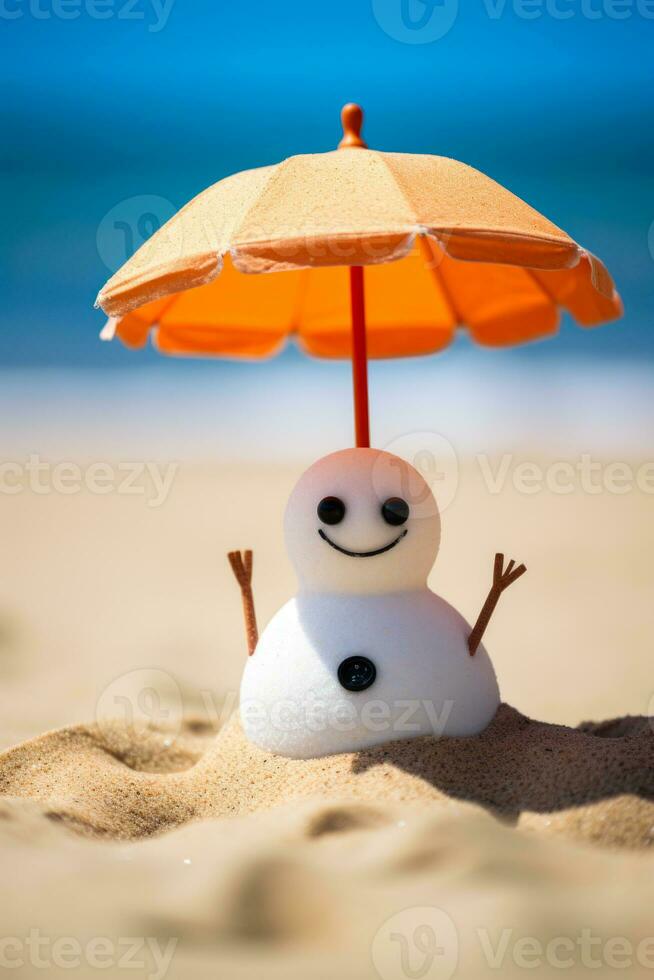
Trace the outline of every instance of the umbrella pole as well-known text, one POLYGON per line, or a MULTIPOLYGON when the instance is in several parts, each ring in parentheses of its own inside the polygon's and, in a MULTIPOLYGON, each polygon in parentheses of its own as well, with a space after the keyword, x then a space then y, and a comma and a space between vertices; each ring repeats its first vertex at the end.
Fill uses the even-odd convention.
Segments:
POLYGON ((357 448, 370 448, 369 422, 367 354, 363 266, 350 266, 351 313, 352 323, 352 364, 355 428, 355 443, 357 448))

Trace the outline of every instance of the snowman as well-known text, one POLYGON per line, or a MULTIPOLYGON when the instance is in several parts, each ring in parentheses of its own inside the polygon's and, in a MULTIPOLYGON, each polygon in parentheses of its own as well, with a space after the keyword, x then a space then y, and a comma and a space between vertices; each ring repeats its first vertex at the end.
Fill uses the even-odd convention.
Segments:
POLYGON ((420 736, 473 736, 491 722, 501 701, 495 671, 480 639, 502 591, 525 571, 524 565, 503 567, 503 556, 496 556, 492 587, 474 630, 450 604, 427 588, 427 578, 438 553, 441 527, 437 503, 420 473, 401 458, 379 450, 359 448, 336 452, 316 462, 303 474, 289 497, 284 523, 286 546, 298 577, 298 593, 280 609, 257 640, 251 589, 252 554, 230 553, 230 561, 242 588, 251 651, 241 683, 240 716, 247 739, 266 750, 290 758, 308 758, 361 750, 389 741, 420 736))

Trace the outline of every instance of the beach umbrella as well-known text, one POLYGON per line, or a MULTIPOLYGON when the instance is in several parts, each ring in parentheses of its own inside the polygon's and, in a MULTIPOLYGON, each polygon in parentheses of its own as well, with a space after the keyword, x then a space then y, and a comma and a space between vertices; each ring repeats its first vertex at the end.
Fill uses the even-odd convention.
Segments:
POLYGON ((110 318, 101 336, 118 337, 129 347, 143 347, 151 334, 157 348, 164 354, 259 358, 275 354, 290 336, 309 354, 331 358, 352 357, 356 446, 369 446, 367 359, 435 353, 450 344, 457 328, 466 327, 474 341, 486 346, 508 346, 556 333, 560 310, 566 310, 581 326, 592 326, 621 316, 622 304, 605 265, 538 212, 490 178, 463 163, 443 157, 369 150, 361 136, 362 110, 351 103, 342 109, 343 137, 336 151, 293 156, 278 164, 236 173, 209 187, 173 216, 120 268, 99 293, 97 303, 110 318))

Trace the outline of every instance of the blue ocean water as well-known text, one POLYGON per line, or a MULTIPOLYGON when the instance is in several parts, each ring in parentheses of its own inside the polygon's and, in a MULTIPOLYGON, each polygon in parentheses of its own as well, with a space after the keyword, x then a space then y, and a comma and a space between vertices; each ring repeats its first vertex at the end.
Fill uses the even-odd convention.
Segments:
POLYGON ((383 0, 308 4, 292 0, 276 4, 254 0, 238 4, 150 0, 5 0, 0 15, 3 55, 0 61, 3 207, 2 240, 3 287, 0 364, 120 367, 135 356, 96 341, 101 316, 90 308, 96 292, 110 272, 97 249, 98 228, 109 210, 135 196, 156 196, 176 208, 209 183, 233 171, 275 161, 295 152, 331 149, 339 139, 339 108, 347 99, 360 101, 367 110, 366 134, 372 146, 416 152, 435 152, 465 160, 509 186, 606 261, 623 293, 628 314, 622 324, 589 334, 565 330, 559 339, 507 357, 561 356, 651 358, 654 354, 652 329, 654 212, 654 9, 643 0, 565 0, 521 3, 495 0, 383 0), (420 22, 427 22, 428 37, 422 41, 420 22))
MULTIPOLYGON (((60 372, 72 386, 74 377, 131 376, 136 368, 172 387, 201 384, 220 386, 238 370, 240 383, 253 392, 270 366, 165 362, 151 350, 135 354, 97 339, 104 317, 91 307, 97 291, 116 266, 157 224, 208 184, 232 172, 277 161, 293 153, 332 149, 340 137, 339 109, 353 99, 366 108, 365 136, 374 147, 455 156, 486 172, 538 208, 607 263, 625 300, 626 316, 621 322, 586 332, 566 322, 557 338, 500 353, 476 349, 465 338, 435 360, 434 377, 472 377, 509 370, 531 374, 580 365, 605 377, 618 362, 646 371, 654 361, 654 59, 654 4, 649 0, 334 0, 330 4, 157 0, 3 0, 0 10, 1 157, 3 219, 0 235, 3 286, 0 307, 0 370, 60 372), (125 214, 123 238, 107 235, 108 216, 125 214)), ((279 370, 313 378, 303 359, 291 352, 281 355, 279 370)), ((410 382, 413 362, 404 361, 377 375, 399 385, 410 382)), ((329 369, 346 379, 346 366, 329 369)))

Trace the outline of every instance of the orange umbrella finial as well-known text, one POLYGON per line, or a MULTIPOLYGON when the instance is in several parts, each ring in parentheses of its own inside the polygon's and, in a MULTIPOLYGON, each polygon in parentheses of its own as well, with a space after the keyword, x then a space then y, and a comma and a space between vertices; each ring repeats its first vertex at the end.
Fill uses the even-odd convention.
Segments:
POLYGON ((361 132, 363 121, 363 111, 361 107, 354 103, 348 103, 343 108, 341 112, 341 118, 344 135, 338 146, 339 149, 344 148, 368 148, 366 143, 361 136, 361 132))

